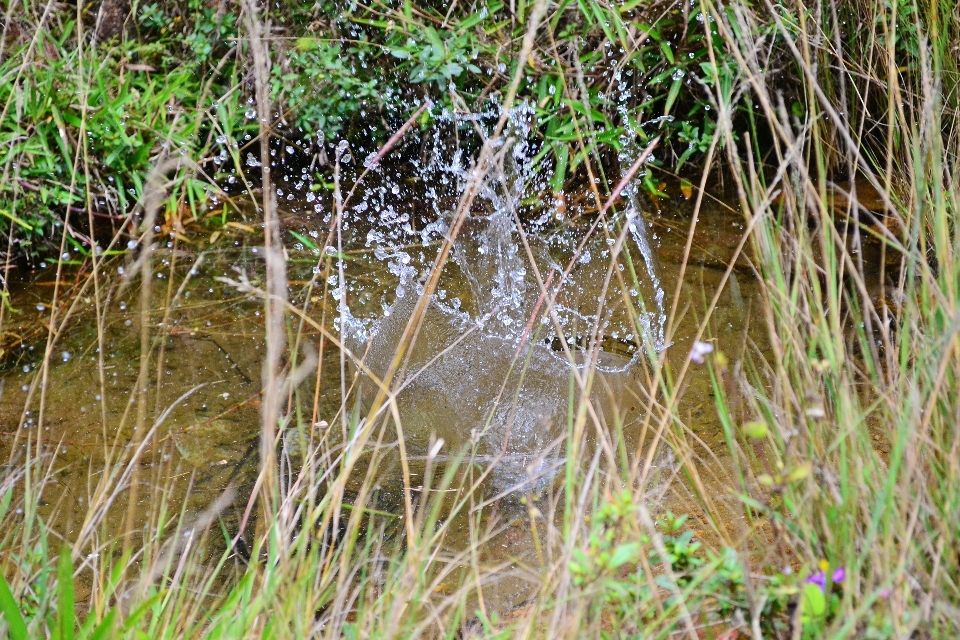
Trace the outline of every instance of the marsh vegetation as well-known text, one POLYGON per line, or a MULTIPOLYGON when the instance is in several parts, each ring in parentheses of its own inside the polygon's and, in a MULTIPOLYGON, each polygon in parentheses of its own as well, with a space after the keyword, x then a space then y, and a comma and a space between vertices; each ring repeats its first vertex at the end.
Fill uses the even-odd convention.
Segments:
POLYGON ((12 0, 4 6, 0 58, 0 228, 5 236, 0 338, 0 635, 13 638, 343 637, 532 638, 954 638, 960 631, 960 314, 957 58, 960 12, 947 0, 751 1, 320 2, 52 2, 12 0))

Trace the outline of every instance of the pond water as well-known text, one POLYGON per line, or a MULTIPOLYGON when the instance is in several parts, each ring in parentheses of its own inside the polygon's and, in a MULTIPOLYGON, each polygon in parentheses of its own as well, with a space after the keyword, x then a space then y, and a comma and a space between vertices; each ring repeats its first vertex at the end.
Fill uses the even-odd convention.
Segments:
MULTIPOLYGON (((459 235, 413 344, 392 383, 414 484, 428 457, 441 464, 468 448, 476 469, 489 470, 484 496, 508 496, 489 516, 491 534, 480 550, 479 562, 503 566, 486 606, 505 611, 531 598, 538 561, 537 529, 511 496, 529 497, 548 488, 564 465, 563 443, 569 421, 571 378, 595 370, 592 421, 622 438, 625 450, 644 454, 643 388, 651 373, 650 359, 663 356, 677 370, 688 359, 697 329, 743 234, 742 216, 719 200, 705 198, 686 270, 681 269, 693 206, 674 185, 670 197, 653 202, 627 190, 617 213, 591 231, 597 205, 588 189, 577 198, 551 200, 528 186, 540 182, 521 137, 485 182, 459 235), (678 316, 672 328, 665 324, 675 290, 680 287, 678 316)), ((105 261, 94 283, 87 263, 63 269, 55 303, 56 266, 39 267, 11 282, 11 306, 2 327, 9 352, 0 401, 0 453, 21 462, 27 449, 41 453, 62 492, 47 492, 43 512, 68 541, 83 528, 89 501, 117 452, 164 416, 138 469, 135 505, 120 495, 103 530, 116 536, 129 512, 145 523, 160 518, 158 507, 192 516, 206 509, 229 484, 240 488, 237 500, 221 515, 227 529, 236 532, 257 470, 263 330, 262 302, 228 283, 245 275, 256 285, 263 273, 262 236, 249 205, 240 221, 209 236, 168 240, 155 251, 149 324, 144 342, 138 279, 125 283, 135 255, 105 261), (44 369, 45 323, 54 304, 72 311, 44 369), (144 404, 136 391, 144 350, 150 351, 144 404), (100 289, 99 333, 94 284, 100 289)), ((467 153, 432 152, 403 171, 378 169, 360 185, 340 218, 328 191, 312 191, 294 175, 278 187, 293 305, 340 336, 350 353, 345 357, 298 315, 289 316, 290 341, 320 356, 320 366, 301 383, 286 407, 309 438, 337 443, 350 433, 349 410, 368 407, 404 333, 437 251, 449 233, 457 200, 470 174, 467 153)), ((694 366, 684 385, 678 413, 707 470, 701 482, 718 502, 727 499, 724 462, 709 456, 726 448, 705 369, 694 366)), ((760 291, 745 258, 740 258, 711 318, 712 344, 737 358, 747 339, 762 345, 762 327, 754 320, 760 291)), ((656 459, 655 509, 697 514, 693 492, 677 479, 677 465, 664 447, 656 459)), ((381 458, 378 503, 386 510, 400 510, 401 479, 396 455, 381 458)), ((476 535, 465 519, 444 543, 452 549, 464 548, 476 535)), ((297 445, 292 434, 287 450, 295 467, 297 445)), ((693 520, 699 535, 710 537, 706 522, 693 520)), ((726 526, 733 532, 740 526, 733 508, 726 526)))

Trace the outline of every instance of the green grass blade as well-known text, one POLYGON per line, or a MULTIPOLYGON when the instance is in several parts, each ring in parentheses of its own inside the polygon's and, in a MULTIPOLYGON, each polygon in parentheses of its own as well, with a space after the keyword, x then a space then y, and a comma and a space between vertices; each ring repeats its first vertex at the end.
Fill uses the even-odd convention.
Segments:
POLYGON ((114 624, 116 617, 116 609, 111 609, 104 618, 87 638, 87 640, 102 640, 112 635, 114 624))
POLYGON ((65 544, 61 549, 58 577, 58 627, 61 640, 73 640, 75 631, 75 595, 73 585, 73 569, 70 549, 65 544))
POLYGON ((0 611, 7 623, 8 631, 12 640, 27 640, 27 627, 8 584, 4 576, 0 573, 0 611))

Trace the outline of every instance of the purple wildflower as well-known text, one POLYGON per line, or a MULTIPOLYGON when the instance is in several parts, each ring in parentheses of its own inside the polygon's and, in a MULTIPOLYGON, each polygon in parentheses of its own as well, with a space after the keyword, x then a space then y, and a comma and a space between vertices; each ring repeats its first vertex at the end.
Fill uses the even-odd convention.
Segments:
POLYGON ((713 352, 714 348, 712 344, 700 341, 696 341, 693 345, 690 354, 690 360, 698 364, 704 364, 704 356, 713 352))
POLYGON ((811 584, 815 584, 819 586, 824 591, 826 578, 824 571, 820 571, 814 574, 813 574, 807 578, 806 583, 811 584))
MULTIPOLYGON (((825 571, 818 571, 807 578, 806 583, 818 585, 823 592, 826 586, 826 575, 825 571)), ((839 567, 832 573, 832 584, 842 583, 845 578, 845 571, 843 567, 839 567)))

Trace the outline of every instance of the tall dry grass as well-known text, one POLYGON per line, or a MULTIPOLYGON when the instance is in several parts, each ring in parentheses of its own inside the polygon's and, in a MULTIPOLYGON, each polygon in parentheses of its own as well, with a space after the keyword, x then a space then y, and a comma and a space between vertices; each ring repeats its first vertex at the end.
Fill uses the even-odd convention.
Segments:
MULTIPOLYGON (((483 146, 421 300, 367 413, 355 412, 346 388, 337 418, 318 415, 316 396, 295 390, 308 372, 342 365, 316 344, 302 351, 307 331, 339 349, 335 300, 309 310, 288 301, 285 260, 277 230, 267 146, 262 145, 265 285, 239 278, 235 285, 262 300, 266 330, 258 480, 245 502, 230 489, 198 515, 162 498, 142 513, 135 493, 167 411, 149 408, 147 380, 162 350, 150 288, 152 231, 167 165, 160 161, 142 208, 145 233, 137 267, 141 297, 140 375, 126 405, 137 417, 113 423, 100 411, 103 472, 89 493, 87 514, 77 536, 64 540, 39 507, 58 493, 56 456, 37 430, 17 428, 2 481, 0 628, 11 637, 720 637, 954 637, 960 628, 958 446, 958 326, 956 65, 957 11, 945 3, 723 4, 700 0, 714 77, 709 87, 720 124, 705 165, 721 160, 748 229, 736 253, 747 253, 763 289, 762 316, 770 350, 714 355, 709 364, 727 444, 719 470, 699 452, 679 409, 694 362, 652 353, 645 382, 628 401, 642 404, 646 427, 642 449, 633 451, 590 411, 597 378, 590 367, 572 376, 561 480, 538 501, 527 500, 520 513, 536 544, 536 564, 516 566, 486 558, 484 548, 508 522, 481 491, 484 474, 471 465, 471 450, 414 461, 405 454, 393 380, 419 331, 418 327, 458 229, 483 179, 497 166, 493 144, 483 146), (715 529, 713 549, 699 550, 676 519, 653 522, 665 486, 653 483, 656 452, 669 449, 678 462, 676 473, 715 529), (394 441, 400 448, 403 490, 398 509, 385 511, 378 496, 377 469, 394 441), (523 605, 505 613, 487 605, 493 586, 508 570, 532 586, 523 605), (705 477, 719 473, 746 523, 735 540, 718 523, 725 519, 705 477), (240 524, 251 547, 238 562, 238 531, 219 532, 218 517, 233 500, 244 507, 240 524), (855 189, 866 182, 881 197, 881 212, 861 207, 855 189), (823 563, 827 576, 822 605, 804 580, 823 563), (451 546, 456 530, 467 531, 467 546, 451 546), (287 440, 295 431, 302 436, 298 453, 287 440), (126 503, 126 518, 111 516, 126 503), (342 419, 342 435, 328 428, 342 419)), ((244 3, 262 137, 270 135, 268 17, 244 3)), ((74 307, 59 304, 55 288, 42 368, 30 392, 42 410, 63 325, 74 307)), ((95 257, 92 277, 71 303, 92 297, 101 351, 108 301, 95 257)), ((522 52, 528 53, 553 5, 540 1, 532 12, 522 52)), ((734 268, 731 262, 693 340, 712 334, 711 315, 734 268)), ((685 251, 690 255, 703 199, 697 196, 685 251)), ((672 298, 668 335, 677 330, 681 310, 679 290, 672 298)), ((545 277, 538 273, 545 314, 555 314, 545 277)), ((172 309, 182 289, 168 291, 164 304, 172 309)), ((703 173, 699 195, 710 189, 711 174, 703 173)), ((596 132, 583 131, 579 143, 589 147, 596 132)), ((321 279, 338 268, 328 258, 321 279)))

